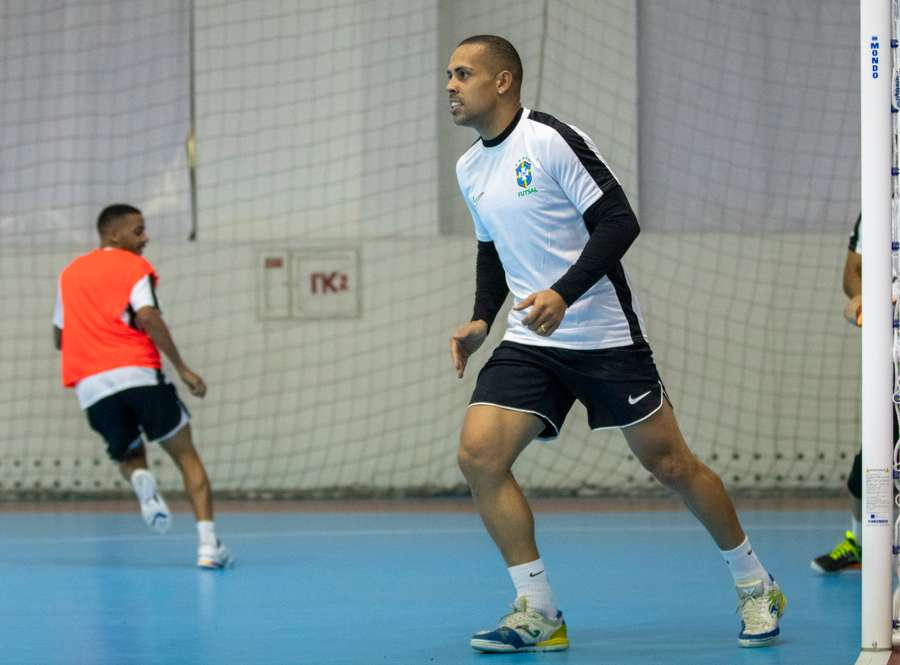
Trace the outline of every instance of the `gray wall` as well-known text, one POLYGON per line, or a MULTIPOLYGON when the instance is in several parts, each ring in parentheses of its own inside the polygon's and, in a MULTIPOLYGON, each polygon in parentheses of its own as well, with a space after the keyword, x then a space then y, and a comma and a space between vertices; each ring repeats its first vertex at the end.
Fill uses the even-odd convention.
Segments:
POLYGON ((640 3, 641 189, 645 226, 660 230, 759 233, 829 229, 848 233, 859 211, 859 3, 846 0, 761 0, 751 3, 734 0, 646 0, 640 3))
MULTIPOLYGON (((635 0, 607 0, 601 3, 586 0, 560 1, 541 0, 480 2, 476 0, 444 0, 438 3, 438 54, 437 71, 444 72, 452 50, 462 40, 475 34, 498 34, 510 40, 520 53, 524 69, 523 104, 527 107, 549 113, 589 133, 638 208, 638 146, 637 8, 635 0)), ((478 136, 471 130, 456 127, 449 122, 447 95, 438 95, 438 164, 441 187, 438 194, 441 232, 449 234, 472 235, 472 221, 455 185, 455 163, 478 136)))

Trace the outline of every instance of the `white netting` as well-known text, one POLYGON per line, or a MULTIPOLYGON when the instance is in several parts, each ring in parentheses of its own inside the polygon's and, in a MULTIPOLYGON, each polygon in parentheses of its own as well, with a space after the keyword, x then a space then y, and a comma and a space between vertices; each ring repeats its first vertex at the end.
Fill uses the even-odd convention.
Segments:
MULTIPOLYGON (((118 482, 71 394, 59 388, 49 319, 57 272, 72 256, 92 247, 92 220, 105 204, 125 200, 145 210, 152 242, 146 254, 160 272, 162 309, 187 360, 211 385, 206 401, 190 400, 196 437, 217 488, 245 492, 450 492, 462 487, 454 456, 458 429, 485 348, 462 382, 454 378, 447 355, 447 337, 471 312, 475 245, 453 176, 453 161, 475 137, 447 118, 443 73, 452 45, 471 34, 491 32, 510 37, 524 57, 525 103, 577 125, 593 137, 637 207, 644 231, 625 261, 642 300, 659 366, 690 444, 735 488, 767 490, 840 488, 858 441, 858 341, 841 320, 840 272, 850 226, 858 209, 855 55, 858 15, 843 2, 755 3, 704 0, 502 1, 194 1, 193 44, 197 173, 197 241, 189 243, 191 199, 184 151, 190 96, 190 15, 179 2, 75 1, 45 9, 21 0, 0 9, 3 141, 0 296, 7 307, 0 354, 5 380, 0 387, 0 490, 109 490, 118 482), (347 275, 349 291, 321 293, 331 273, 347 275)), ((515 469, 524 487, 535 490, 627 492, 654 486, 616 433, 589 433, 581 407, 575 408, 558 443, 530 448, 515 469)), ((160 468, 163 486, 179 485, 167 463, 160 468)))

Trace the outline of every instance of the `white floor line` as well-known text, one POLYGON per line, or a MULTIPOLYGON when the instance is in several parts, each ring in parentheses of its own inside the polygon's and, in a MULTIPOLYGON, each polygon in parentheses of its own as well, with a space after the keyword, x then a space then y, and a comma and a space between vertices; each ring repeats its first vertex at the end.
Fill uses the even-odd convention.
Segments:
MULTIPOLYGON (((475 527, 429 528, 318 529, 307 530, 303 529, 253 532, 233 532, 222 528, 221 535, 224 541, 265 538, 270 539, 324 537, 406 536, 473 535, 486 533, 482 526, 475 527)), ((195 533, 181 533, 162 536, 151 534, 130 534, 103 536, 45 537, 0 539, 0 546, 95 543, 110 542, 162 542, 168 540, 192 540, 196 538, 195 533)), ((670 533, 703 532, 702 526, 698 525, 637 525, 617 526, 613 525, 579 526, 538 526, 538 533, 670 533)), ((751 523, 744 525, 749 533, 768 532, 830 532, 839 531, 847 525, 842 523, 826 524, 799 524, 755 525, 751 523)))

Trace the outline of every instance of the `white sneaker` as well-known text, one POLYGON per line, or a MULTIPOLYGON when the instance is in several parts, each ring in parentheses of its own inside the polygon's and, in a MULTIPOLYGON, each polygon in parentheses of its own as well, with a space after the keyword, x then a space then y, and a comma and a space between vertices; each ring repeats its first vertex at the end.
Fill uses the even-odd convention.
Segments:
POLYGON ((779 586, 770 574, 768 581, 756 580, 740 584, 736 587, 739 600, 737 610, 742 620, 741 631, 737 640, 742 647, 753 647, 766 646, 774 642, 780 633, 779 620, 783 614, 787 601, 779 586))
POLYGON ((225 545, 218 541, 216 546, 206 545, 200 545, 198 549, 198 556, 197 563, 198 567, 206 569, 221 569, 228 568, 234 565, 234 559, 230 551, 225 545))
POLYGON ((171 514, 165 500, 158 493, 154 493, 147 501, 141 502, 141 512, 144 520, 147 525, 162 535, 167 532, 171 526, 172 521, 171 514))
POLYGON ((529 609, 526 597, 517 597, 512 607, 513 611, 502 618, 496 629, 480 631, 473 635, 469 644, 478 651, 498 653, 528 651, 560 651, 569 648, 566 625, 561 612, 557 612, 556 618, 550 619, 538 611, 529 609))
POLYGON ((172 522, 171 512, 162 496, 158 492, 155 479, 149 472, 139 473, 135 472, 132 481, 139 499, 142 516, 147 526, 161 534, 167 532, 171 526, 172 522))

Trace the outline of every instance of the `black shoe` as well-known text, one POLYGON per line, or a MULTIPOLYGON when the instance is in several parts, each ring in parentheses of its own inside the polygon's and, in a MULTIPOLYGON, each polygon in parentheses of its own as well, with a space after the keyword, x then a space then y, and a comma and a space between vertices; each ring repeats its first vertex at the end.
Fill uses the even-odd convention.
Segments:
POLYGON ((851 531, 847 531, 844 538, 830 553, 818 557, 811 562, 812 571, 822 574, 833 574, 848 571, 861 571, 862 557, 862 549, 851 531))

